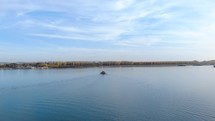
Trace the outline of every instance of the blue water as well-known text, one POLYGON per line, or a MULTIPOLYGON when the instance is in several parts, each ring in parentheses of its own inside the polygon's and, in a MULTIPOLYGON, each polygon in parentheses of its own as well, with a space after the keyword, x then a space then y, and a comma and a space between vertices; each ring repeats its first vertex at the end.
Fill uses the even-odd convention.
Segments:
POLYGON ((99 68, 71 69, 35 70, 0 70, 0 121, 215 121, 215 70, 212 66, 189 67, 129 67, 107 68, 103 69, 109 74, 103 76, 98 73, 102 70, 99 68))

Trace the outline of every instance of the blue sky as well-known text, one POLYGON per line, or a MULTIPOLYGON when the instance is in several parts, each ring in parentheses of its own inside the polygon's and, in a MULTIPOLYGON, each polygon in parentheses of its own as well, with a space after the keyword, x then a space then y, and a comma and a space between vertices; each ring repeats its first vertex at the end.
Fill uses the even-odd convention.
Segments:
POLYGON ((91 61, 104 60, 131 60, 135 61, 190 60, 206 60, 215 59, 215 31, 215 1, 211 0, 123 0, 38 0, 0 0, 0 62, 35 61, 52 61, 87 60, 91 61))

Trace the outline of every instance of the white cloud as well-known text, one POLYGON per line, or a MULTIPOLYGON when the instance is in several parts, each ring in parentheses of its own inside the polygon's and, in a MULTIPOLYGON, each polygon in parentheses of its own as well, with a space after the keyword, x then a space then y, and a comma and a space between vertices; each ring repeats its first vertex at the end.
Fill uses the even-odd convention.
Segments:
POLYGON ((133 2, 134 4, 135 0, 117 0, 115 4, 114 5, 114 9, 118 11, 118 10, 122 10, 127 8, 132 5, 133 2))
POLYGON ((0 9, 1 29, 8 29, 20 31, 21 30, 27 35, 31 35, 30 38, 41 37, 45 40, 47 38, 53 38, 61 40, 83 40, 81 44, 85 47, 84 42, 88 41, 109 43, 110 44, 127 49, 130 47, 133 48, 137 47, 141 51, 145 51, 142 47, 169 48, 171 47, 176 50, 183 47, 184 51, 192 49, 198 51, 205 50, 214 51, 215 41, 214 31, 215 25, 214 23, 215 19, 215 15, 214 2, 209 0, 201 1, 203 0, 182 0, 178 1, 166 0, 110 0, 106 1, 94 0, 49 0, 44 1, 22 0, 1 0, 0 9), (52 13, 57 13, 58 16, 52 15, 52 13))

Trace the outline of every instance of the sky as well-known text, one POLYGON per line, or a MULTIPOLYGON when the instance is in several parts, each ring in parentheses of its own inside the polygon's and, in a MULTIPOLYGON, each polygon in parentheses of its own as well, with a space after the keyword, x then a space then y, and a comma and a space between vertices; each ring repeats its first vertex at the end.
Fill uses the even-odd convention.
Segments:
POLYGON ((210 60, 215 59, 215 11, 215 0, 0 0, 0 62, 13 62, 58 61, 107 61, 111 60, 116 61, 124 60, 131 61, 160 61, 191 60, 210 60))

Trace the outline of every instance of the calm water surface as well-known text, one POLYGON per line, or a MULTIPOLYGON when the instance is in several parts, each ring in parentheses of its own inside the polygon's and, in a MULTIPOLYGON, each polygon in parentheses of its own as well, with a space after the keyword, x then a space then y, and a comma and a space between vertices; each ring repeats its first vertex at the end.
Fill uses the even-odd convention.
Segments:
POLYGON ((0 121, 215 121, 215 68, 208 66, 203 66, 201 67, 139 67, 107 68, 103 69, 109 74, 103 76, 98 73, 102 70, 99 68, 73 69, 43 70, 0 70, 0 121))

